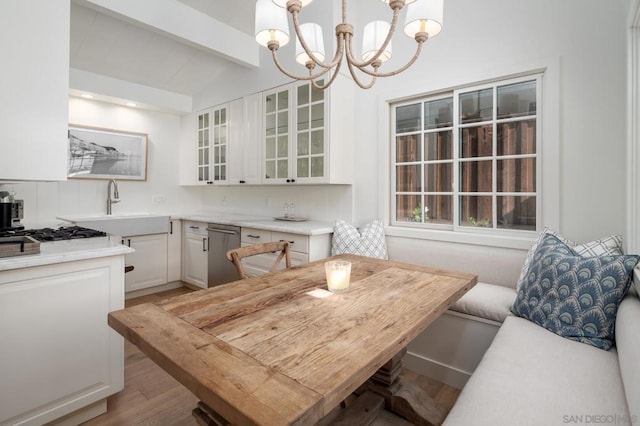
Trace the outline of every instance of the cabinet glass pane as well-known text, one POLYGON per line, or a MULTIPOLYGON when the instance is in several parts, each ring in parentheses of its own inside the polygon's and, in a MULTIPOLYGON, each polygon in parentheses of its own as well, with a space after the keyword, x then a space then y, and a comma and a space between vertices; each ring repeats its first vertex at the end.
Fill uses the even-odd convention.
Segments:
POLYGON ((204 179, 204 169, 201 167, 199 167, 198 170, 198 181, 203 181, 204 179))
POLYGON ((286 136, 280 136, 278 137, 277 148, 277 157, 281 158, 283 157, 287 157, 288 155, 288 137, 286 136))
POLYGON ((220 110, 216 110, 215 112, 214 110, 214 125, 219 125, 220 123, 220 110))
POLYGON ((497 90, 497 118, 505 118, 532 115, 536 114, 536 81, 529 81, 498 87, 497 90))
MULTIPOLYGON (((321 89, 311 86, 311 97, 312 102, 324 101, 324 96, 325 90, 321 89)), ((324 84, 324 80, 319 80, 317 84, 322 85, 324 84)))
POLYGON ((268 160, 269 159, 275 158, 276 150, 276 141, 275 137, 268 137, 266 141, 266 152, 265 156, 268 160))
POLYGON ((276 169, 275 164, 276 166, 275 160, 267 160, 265 164, 265 177, 268 178, 275 178, 275 171, 276 169))
POLYGON ((203 145, 204 136, 203 131, 199 131, 198 136, 198 147, 202 147, 203 145))
POLYGON ((213 139, 214 145, 218 145, 220 140, 220 129, 219 127, 215 127, 213 130, 213 139))
POLYGON ((220 163, 226 163, 226 154, 227 148, 226 150, 226 145, 224 145, 220 147, 220 163))
POLYGON ((198 150, 198 165, 202 165, 203 163, 203 150, 199 149, 201 150, 198 150))
POLYGON ((226 124, 226 108, 224 108, 220 110, 220 124, 226 124))
POLYGON ((324 175, 324 157, 320 156, 321 157, 312 157, 311 160, 311 177, 323 177, 324 175))
POLYGON ((214 164, 216 164, 220 163, 220 147, 216 146, 214 148, 214 164))
POLYGON ((419 103, 410 105, 398 107, 396 109, 396 132, 399 133, 411 132, 420 130, 421 126, 421 121, 420 116, 421 106, 419 103))
POLYGON ((285 91, 279 92, 277 96, 278 103, 277 105, 277 109, 280 110, 284 110, 288 109, 288 101, 289 93, 286 89, 285 91))
POLYGON ((396 192, 418 192, 422 190, 421 179, 421 165, 400 165, 396 167, 396 192))
POLYGON ((309 129, 309 108, 305 106, 303 107, 299 107, 297 111, 298 111, 297 116, 297 125, 298 131, 305 130, 309 129))
POLYGON ((311 106, 311 128, 316 128, 324 126, 324 104, 316 104, 311 106))
POLYGON ((221 126, 220 125, 219 132, 220 130, 219 136, 220 140, 219 141, 220 144, 226 144, 227 142, 227 128, 226 124, 221 126))
POLYGON ((298 158, 297 161, 297 174, 298 178, 309 177, 309 158, 298 158))
POLYGON ((209 181, 209 169, 208 167, 203 169, 203 180, 205 181, 209 181))
POLYGON ((285 111, 283 112, 279 112, 277 116, 277 133, 279 134, 283 134, 288 132, 288 113, 289 112, 285 111))
POLYGON ((266 96, 265 101, 265 112, 268 113, 272 113, 276 111, 276 94, 271 94, 266 96))
POLYGON ((226 165, 221 165, 220 168, 220 180, 226 180, 226 165))
POLYGON ((265 132, 266 136, 272 136, 276 134, 276 114, 266 115, 265 132))
POLYGON ((299 156, 304 155, 308 155, 310 151, 309 148, 309 136, 307 132, 298 134, 297 139, 297 155, 299 156))
POLYGON ((205 165, 209 165, 209 161, 210 153, 209 148, 205 148, 203 151, 203 159, 202 164, 205 165))
POLYGON ((462 124, 490 120, 493 116, 493 89, 490 88, 461 94, 459 98, 460 107, 460 120, 462 124))
POLYGON ((288 177, 288 160, 284 159, 285 160, 278 160, 277 163, 277 177, 280 178, 284 178, 288 177))
POLYGON ((297 91, 297 104, 300 105, 308 104, 309 102, 309 90, 310 84, 306 84, 298 86, 297 91))
POLYGON ((316 130, 311 132, 311 154, 324 154, 324 130, 316 130))

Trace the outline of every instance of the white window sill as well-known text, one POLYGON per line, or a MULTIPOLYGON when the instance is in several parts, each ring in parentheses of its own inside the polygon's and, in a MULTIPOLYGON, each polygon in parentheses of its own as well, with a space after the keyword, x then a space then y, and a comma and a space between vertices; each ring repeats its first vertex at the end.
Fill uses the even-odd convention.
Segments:
POLYGON ((428 240, 455 243, 505 248, 528 250, 531 246, 537 235, 526 236, 498 235, 487 233, 480 233, 457 231, 426 229, 392 226, 385 226, 385 232, 387 236, 428 240))

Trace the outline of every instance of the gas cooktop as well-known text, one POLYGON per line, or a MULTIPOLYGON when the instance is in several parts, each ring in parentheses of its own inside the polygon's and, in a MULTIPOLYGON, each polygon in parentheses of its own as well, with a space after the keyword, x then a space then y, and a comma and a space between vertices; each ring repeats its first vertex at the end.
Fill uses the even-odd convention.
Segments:
POLYGON ((56 241, 75 239, 98 237, 102 237, 107 235, 105 232, 77 226, 71 226, 67 227, 51 228, 29 229, 6 229, 0 230, 0 237, 12 237, 29 236, 41 242, 56 241))

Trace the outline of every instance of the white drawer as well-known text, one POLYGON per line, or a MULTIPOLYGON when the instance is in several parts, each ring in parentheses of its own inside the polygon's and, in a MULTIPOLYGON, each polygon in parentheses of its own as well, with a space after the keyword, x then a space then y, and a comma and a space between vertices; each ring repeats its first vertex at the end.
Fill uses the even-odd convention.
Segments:
POLYGON ((244 228, 244 226, 241 230, 241 240, 243 243, 252 244, 263 243, 272 241, 272 232, 267 230, 258 229, 252 228, 244 228))
MULTIPOLYGON (((266 253, 249 257, 242 260, 245 270, 252 276, 268 272, 277 258, 278 253, 266 253)), ((302 253, 290 252, 291 263, 293 267, 308 263, 308 256, 302 253)), ((285 266, 284 258, 279 264, 278 269, 283 269, 285 266)))
POLYGON ((197 235, 207 236, 207 223, 201 222, 185 221, 183 225, 183 231, 186 233, 199 234, 197 235))
POLYGON ((289 241, 291 250, 302 253, 309 253, 309 237, 306 235, 289 233, 277 232, 272 232, 272 241, 289 241))

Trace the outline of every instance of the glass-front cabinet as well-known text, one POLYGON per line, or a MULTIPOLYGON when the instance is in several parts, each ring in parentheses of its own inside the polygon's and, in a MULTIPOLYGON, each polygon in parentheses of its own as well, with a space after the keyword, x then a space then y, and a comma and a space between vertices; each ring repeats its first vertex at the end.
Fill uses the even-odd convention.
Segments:
POLYGON ((328 107, 326 100, 328 92, 315 88, 310 83, 304 82, 283 86, 264 93, 264 120, 265 124, 264 143, 264 183, 327 183, 327 149, 325 125, 328 107))
POLYGON ((197 117, 198 136, 197 183, 202 183, 211 184, 217 182, 226 182, 227 178, 228 129, 228 106, 227 104, 199 113, 197 117))
POLYGON ((355 111, 353 83, 346 77, 338 76, 330 88, 323 90, 315 88, 308 82, 296 82, 265 91, 252 94, 221 105, 204 110, 196 114, 197 147, 195 159, 192 154, 185 156, 186 172, 181 177, 182 185, 207 184, 240 185, 281 184, 351 184, 354 166, 353 159, 354 122, 355 111))

